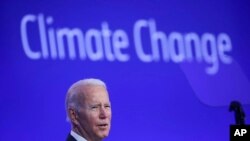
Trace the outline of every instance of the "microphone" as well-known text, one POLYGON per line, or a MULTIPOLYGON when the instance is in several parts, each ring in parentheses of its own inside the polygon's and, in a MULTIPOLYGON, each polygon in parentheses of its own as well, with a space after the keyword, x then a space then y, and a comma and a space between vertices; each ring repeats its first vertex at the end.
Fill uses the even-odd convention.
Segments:
POLYGON ((229 109, 230 112, 234 111, 235 115, 235 121, 237 125, 245 125, 245 114, 240 102, 236 101, 232 101, 230 104, 229 109))

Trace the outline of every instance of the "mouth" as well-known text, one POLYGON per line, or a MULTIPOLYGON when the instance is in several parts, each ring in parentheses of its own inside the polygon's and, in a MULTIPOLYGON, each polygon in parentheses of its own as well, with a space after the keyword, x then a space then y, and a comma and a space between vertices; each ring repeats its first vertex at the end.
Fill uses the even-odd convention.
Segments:
POLYGON ((104 130, 108 128, 108 124, 104 123, 103 124, 99 124, 97 125, 99 129, 104 130))

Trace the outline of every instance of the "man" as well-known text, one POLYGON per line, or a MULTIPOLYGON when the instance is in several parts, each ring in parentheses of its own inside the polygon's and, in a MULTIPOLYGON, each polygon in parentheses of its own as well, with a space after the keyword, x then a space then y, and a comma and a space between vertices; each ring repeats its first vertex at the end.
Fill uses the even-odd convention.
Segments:
POLYGON ((108 136, 110 130, 111 124, 111 107, 108 93, 104 82, 98 79, 85 79, 77 82, 72 85, 69 89, 66 96, 66 107, 67 115, 70 121, 71 125, 71 131, 67 138, 67 141, 101 141, 108 136))

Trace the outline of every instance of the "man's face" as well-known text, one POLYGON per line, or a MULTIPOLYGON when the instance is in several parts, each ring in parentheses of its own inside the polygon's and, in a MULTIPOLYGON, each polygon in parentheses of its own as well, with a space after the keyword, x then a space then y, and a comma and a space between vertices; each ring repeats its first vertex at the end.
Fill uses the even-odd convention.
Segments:
POLYGON ((111 107, 107 90, 104 87, 100 86, 88 86, 83 89, 84 93, 83 99, 81 103, 82 103, 82 105, 78 112, 79 120, 78 119, 79 125, 83 133, 81 134, 86 134, 87 138, 95 139, 99 140, 104 138, 108 136, 111 124, 111 107))

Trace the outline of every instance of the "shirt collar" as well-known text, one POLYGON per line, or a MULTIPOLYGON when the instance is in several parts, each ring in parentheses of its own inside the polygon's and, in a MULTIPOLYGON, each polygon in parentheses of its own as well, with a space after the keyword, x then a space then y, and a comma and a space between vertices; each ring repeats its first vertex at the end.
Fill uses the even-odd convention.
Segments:
POLYGON ((87 141, 87 140, 73 131, 71 130, 70 134, 78 141, 87 141))

